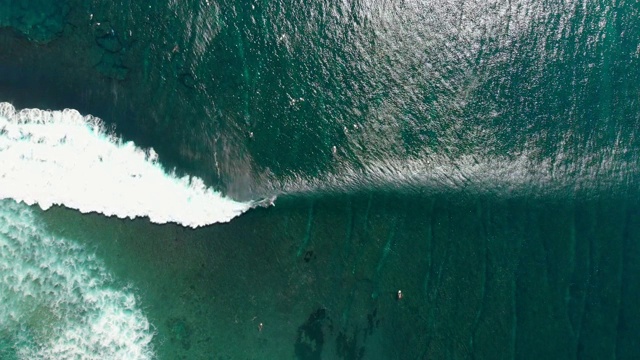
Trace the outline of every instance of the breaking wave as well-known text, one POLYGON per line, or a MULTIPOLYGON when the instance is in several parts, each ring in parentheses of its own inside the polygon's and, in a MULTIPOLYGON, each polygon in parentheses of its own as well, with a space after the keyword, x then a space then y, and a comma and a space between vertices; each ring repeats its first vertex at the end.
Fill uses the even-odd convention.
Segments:
POLYGON ((178 177, 174 174, 166 172, 159 164, 157 155, 152 149, 144 150, 109 133, 100 119, 90 116, 82 116, 76 110, 51 111, 28 109, 17 111, 10 103, 0 103, 0 161, 3 165, 0 169, 0 199, 11 198, 30 205, 37 204, 45 210, 55 204, 87 212, 98 212, 108 216, 115 215, 121 218, 147 216, 154 223, 174 222, 185 226, 196 227, 221 222, 228 222, 256 204, 234 201, 207 187, 201 179, 194 177, 178 177))

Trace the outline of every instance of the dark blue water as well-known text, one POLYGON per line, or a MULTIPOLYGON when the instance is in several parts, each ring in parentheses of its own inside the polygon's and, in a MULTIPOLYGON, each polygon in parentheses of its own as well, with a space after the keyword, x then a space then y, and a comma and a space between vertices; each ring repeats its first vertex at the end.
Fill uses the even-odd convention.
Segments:
MULTIPOLYGON (((71 108, 102 118, 121 137, 157 151, 163 167, 202 178, 210 186, 240 201, 277 197, 274 208, 254 209, 227 224, 197 230, 82 214, 59 208, 37 213, 52 234, 71 239, 94 251, 117 281, 131 283, 142 312, 156 330, 150 347, 157 358, 389 359, 468 358, 637 358, 640 315, 637 311, 639 256, 640 105, 638 98, 640 48, 639 9, 635 2, 571 1, 534 2, 395 1, 307 2, 277 1, 42 1, 35 3, 0 2, 0 99, 18 107, 71 108)), ((0 346, 19 354, 15 333, 0 333, 0 346)), ((39 335, 32 342, 45 345, 49 335, 39 335)))

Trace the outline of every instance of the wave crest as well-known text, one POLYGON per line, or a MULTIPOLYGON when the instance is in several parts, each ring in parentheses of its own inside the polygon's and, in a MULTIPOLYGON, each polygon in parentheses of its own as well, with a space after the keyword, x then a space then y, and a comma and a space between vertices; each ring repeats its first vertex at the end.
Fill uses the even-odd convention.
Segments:
POLYGON ((172 173, 167 173, 158 162, 158 156, 152 149, 144 150, 109 133, 100 119, 90 116, 83 116, 75 110, 54 111, 34 109, 16 110, 10 103, 0 103, 0 163, 4 164, 0 170, 0 199, 11 198, 30 205, 37 204, 44 210, 56 204, 86 212, 98 212, 106 215, 132 218, 146 216, 154 223, 174 222, 185 226, 196 227, 221 222, 227 222, 251 208, 255 204, 234 201, 206 186, 202 180, 196 177, 179 177, 172 173))

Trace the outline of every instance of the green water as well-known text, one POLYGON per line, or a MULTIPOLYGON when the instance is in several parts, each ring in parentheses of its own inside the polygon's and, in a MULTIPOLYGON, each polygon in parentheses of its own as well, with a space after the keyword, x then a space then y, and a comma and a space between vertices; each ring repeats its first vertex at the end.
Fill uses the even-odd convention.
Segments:
MULTIPOLYGON (((640 260, 639 148, 639 4, 625 1, 524 1, 471 3, 462 1, 271 1, 43 1, 26 5, 0 0, 0 101, 12 101, 17 107, 72 108, 101 117, 126 139, 157 150, 164 165, 203 178, 211 185, 240 200, 278 195, 275 207, 252 210, 229 223, 191 231, 176 225, 154 225, 144 220, 124 221, 57 208, 39 214, 50 232, 76 241, 97 254, 120 286, 129 284, 156 333, 152 343, 158 359, 237 359, 638 358, 640 315, 636 309, 640 260)), ((0 333, 0 348, 11 348, 11 342, 0 333)))
POLYGON ((635 339, 640 323, 636 309, 639 230, 640 206, 636 200, 556 201, 531 203, 523 200, 432 198, 416 199, 389 197, 371 198, 340 197, 303 204, 285 200, 273 209, 252 211, 229 224, 193 231, 170 225, 150 225, 142 220, 126 224, 97 215, 80 216, 69 210, 53 209, 44 215, 51 227, 88 244, 118 277, 135 283, 146 313, 157 330, 155 342, 159 358, 321 358, 368 359, 448 357, 511 358, 610 358, 634 358, 637 348, 635 339), (310 228, 307 224, 310 206, 314 209, 310 228), (405 294, 400 302, 395 297, 399 288, 405 294))

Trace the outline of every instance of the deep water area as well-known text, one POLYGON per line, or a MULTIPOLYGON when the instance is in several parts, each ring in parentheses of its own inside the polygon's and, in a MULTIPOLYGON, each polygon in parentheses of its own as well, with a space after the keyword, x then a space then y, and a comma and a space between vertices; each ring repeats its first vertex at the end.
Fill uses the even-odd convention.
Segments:
POLYGON ((0 355, 0 359, 545 359, 635 359, 640 357, 640 103, 640 4, 624 1, 468 1, 446 0, 261 1, 215 0, 161 1, 0 1, 0 200, 0 266, 0 355))

